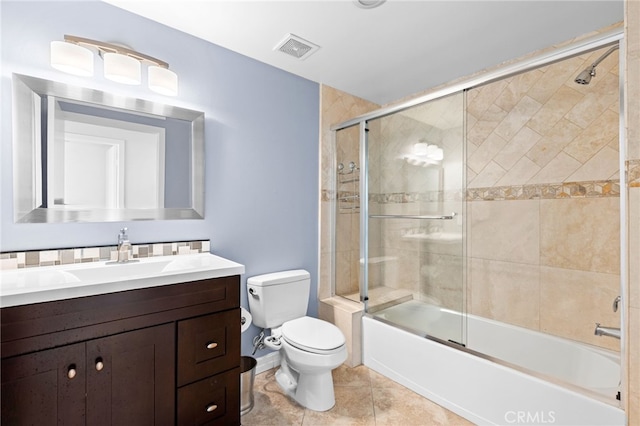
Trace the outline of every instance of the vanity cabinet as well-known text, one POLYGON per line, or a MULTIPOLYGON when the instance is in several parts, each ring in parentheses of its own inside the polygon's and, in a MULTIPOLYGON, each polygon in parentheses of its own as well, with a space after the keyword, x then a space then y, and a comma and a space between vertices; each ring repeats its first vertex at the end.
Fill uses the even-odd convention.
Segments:
POLYGON ((172 388, 173 382, 164 372, 173 367, 174 357, 172 349, 168 346, 174 339, 174 329, 167 324, 57 348, 45 350, 2 360, 2 424, 28 424, 41 425, 53 423, 52 419, 58 419, 58 424, 72 425, 87 424, 154 424, 146 419, 166 419, 171 417, 172 393, 167 391, 172 388))
POLYGON ((161 425, 240 424, 239 408, 240 342, 239 276, 233 276, 87 297, 0 309, 1 329, 1 425, 161 425))

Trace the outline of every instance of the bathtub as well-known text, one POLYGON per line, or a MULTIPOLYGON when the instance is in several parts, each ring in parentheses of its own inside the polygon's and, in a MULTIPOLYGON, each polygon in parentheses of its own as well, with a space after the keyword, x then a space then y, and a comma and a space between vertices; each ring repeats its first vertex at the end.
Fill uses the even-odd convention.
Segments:
POLYGON ((467 321, 461 321, 460 313, 414 300, 374 313, 381 321, 366 315, 363 319, 363 359, 366 366, 392 379, 477 424, 486 425, 524 424, 557 425, 625 425, 625 416, 614 397, 618 391, 620 375, 620 357, 612 352, 472 315, 467 315, 467 321), (460 336, 469 350, 461 350, 454 344, 444 344, 432 339, 422 337, 427 331, 418 324, 427 324, 431 336, 445 340, 450 336, 460 336), (403 328, 391 325, 385 321, 393 322, 403 328))

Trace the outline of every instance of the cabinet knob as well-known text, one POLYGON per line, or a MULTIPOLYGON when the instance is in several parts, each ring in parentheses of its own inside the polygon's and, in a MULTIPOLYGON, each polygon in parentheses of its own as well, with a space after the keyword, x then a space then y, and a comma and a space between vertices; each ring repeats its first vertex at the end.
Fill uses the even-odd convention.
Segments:
POLYGON ((219 344, 215 342, 211 342, 207 344, 206 348, 209 349, 213 349, 217 347, 218 345, 219 344))
POLYGON ((207 406, 206 409, 207 412, 212 412, 214 411, 219 407, 215 404, 211 404, 207 406))
POLYGON ((104 364, 102 358, 97 358, 96 360, 95 367, 97 371, 101 371, 104 367, 104 364))
POLYGON ((75 364, 71 364, 73 365, 70 365, 67 372, 67 377, 70 379, 72 379, 77 376, 76 375, 77 373, 75 364))

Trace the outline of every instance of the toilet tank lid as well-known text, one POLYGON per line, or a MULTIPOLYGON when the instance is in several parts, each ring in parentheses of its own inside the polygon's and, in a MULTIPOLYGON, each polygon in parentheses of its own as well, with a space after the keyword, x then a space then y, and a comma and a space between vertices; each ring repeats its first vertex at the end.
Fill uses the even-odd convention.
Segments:
POLYGON ((248 285, 261 286, 259 287, 282 284, 308 279, 310 278, 310 273, 305 270, 300 269, 296 270, 291 270, 272 273, 255 276, 248 278, 247 283, 248 285))

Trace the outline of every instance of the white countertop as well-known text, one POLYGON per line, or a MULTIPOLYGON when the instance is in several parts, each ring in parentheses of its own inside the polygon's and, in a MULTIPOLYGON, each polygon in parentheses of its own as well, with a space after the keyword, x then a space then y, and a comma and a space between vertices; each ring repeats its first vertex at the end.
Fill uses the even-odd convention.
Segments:
POLYGON ((96 262, 0 271, 0 307, 7 307, 97 295, 129 290, 169 285, 184 282, 244 274, 245 269, 243 265, 209 253, 153 257, 121 264, 110 262, 96 262))

